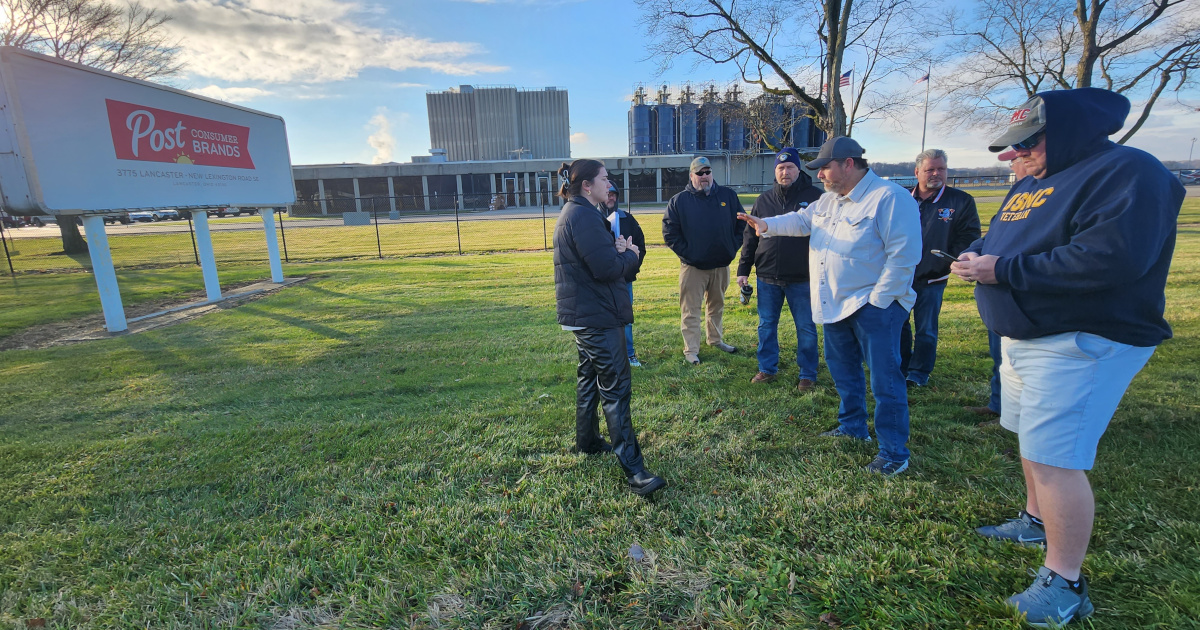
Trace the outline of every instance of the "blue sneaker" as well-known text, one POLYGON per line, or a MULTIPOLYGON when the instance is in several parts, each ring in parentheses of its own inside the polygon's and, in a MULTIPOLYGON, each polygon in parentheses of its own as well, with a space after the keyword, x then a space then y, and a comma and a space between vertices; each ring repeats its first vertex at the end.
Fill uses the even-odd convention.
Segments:
POLYGON ((628 358, 630 366, 633 367, 643 367, 637 356, 635 355, 628 358))
POLYGON ((877 456, 865 469, 867 472, 880 474, 886 477, 891 477, 900 474, 909 468, 909 460, 905 460, 901 462, 896 462, 886 459, 881 456, 877 456))
POLYGON ((867 443, 873 442, 869 434, 865 437, 856 436, 844 431, 840 425, 834 429, 818 434, 822 437, 846 437, 867 443))
POLYGON ((1037 524, 1025 510, 1021 510, 1017 518, 1009 520, 1005 523, 999 525, 978 527, 975 531, 983 537, 996 540, 1008 541, 1027 546, 1041 546, 1046 544, 1046 534, 1044 526, 1037 524))
POLYGON ((1080 576, 1081 592, 1077 593, 1065 579, 1046 567, 1042 567, 1037 574, 1032 585, 1023 592, 1009 597, 1005 602, 1025 616, 1026 622, 1035 627, 1045 627, 1065 625, 1074 620, 1090 616, 1094 611, 1094 606, 1090 600, 1086 579, 1080 576))

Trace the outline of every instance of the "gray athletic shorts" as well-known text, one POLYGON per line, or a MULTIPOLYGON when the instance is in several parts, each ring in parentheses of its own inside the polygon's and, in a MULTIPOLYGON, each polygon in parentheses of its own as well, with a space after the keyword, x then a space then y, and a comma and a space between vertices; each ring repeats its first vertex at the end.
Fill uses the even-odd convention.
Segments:
POLYGON ((1156 348, 1131 346, 1088 333, 1069 332, 1028 340, 1018 340, 1005 337, 1001 341, 1003 360, 1000 370, 1002 405, 1001 426, 1018 434, 1021 454, 1024 459, 1051 466, 1068 469, 1090 470, 1094 463, 1098 444, 1132 379, 1148 361, 1156 348))

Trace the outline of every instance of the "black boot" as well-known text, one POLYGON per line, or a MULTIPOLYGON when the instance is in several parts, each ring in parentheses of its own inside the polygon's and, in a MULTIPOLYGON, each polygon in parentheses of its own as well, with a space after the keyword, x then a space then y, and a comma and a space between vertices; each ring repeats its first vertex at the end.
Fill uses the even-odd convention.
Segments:
POLYGON ((642 471, 628 477, 628 482, 630 490, 640 496, 647 496, 667 486, 667 482, 660 477, 654 475, 646 470, 642 471))

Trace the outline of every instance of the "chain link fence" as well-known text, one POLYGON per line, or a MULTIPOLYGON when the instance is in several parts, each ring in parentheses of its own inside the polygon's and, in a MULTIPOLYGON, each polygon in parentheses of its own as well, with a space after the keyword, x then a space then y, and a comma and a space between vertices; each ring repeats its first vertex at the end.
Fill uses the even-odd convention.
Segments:
MULTIPOLYGON (((560 201, 542 190, 489 194, 338 198, 298 203, 285 212, 276 209, 276 230, 284 262, 298 262, 549 249, 560 201)), ((199 264, 193 220, 185 211, 175 220, 110 225, 106 229, 114 264, 117 268, 144 268, 199 264)), ((55 271, 83 271, 92 269, 88 253, 64 255, 60 233, 56 225, 12 227, 6 220, 0 224, 0 235, 5 257, 1 273, 16 274, 55 271)), ((261 216, 218 216, 214 210, 208 219, 217 264, 267 262, 267 249, 261 216)), ((662 244, 658 219, 671 196, 681 191, 679 186, 622 189, 622 206, 640 218, 649 244, 662 244)), ((995 189, 998 196, 1011 184, 1007 176, 950 178, 950 185, 970 189, 995 189)), ((1184 184, 1200 185, 1200 171, 1177 171, 1177 175, 1184 184)), ((767 185, 752 185, 734 188, 741 194, 752 195, 771 188, 767 185)))
MULTIPOLYGON (((532 196, 537 205, 509 205, 497 195, 432 196, 334 199, 321 203, 296 204, 286 212, 276 208, 276 233, 284 262, 299 262, 550 249, 560 204, 545 193, 532 196)), ((114 265, 118 268, 146 268, 199 264, 194 222, 189 213, 182 213, 179 219, 107 225, 106 232, 114 265)), ((89 254, 64 254, 60 230, 53 221, 43 226, 0 227, 6 265, 1 273, 17 274, 56 271, 84 271, 92 269, 89 254)), ((211 214, 208 223, 217 264, 265 263, 268 259, 262 217, 211 214)), ((657 221, 666 203, 633 204, 634 215, 652 217, 642 221, 649 242, 662 243, 657 221)), ((657 191, 629 190, 622 196, 657 199, 657 191)))

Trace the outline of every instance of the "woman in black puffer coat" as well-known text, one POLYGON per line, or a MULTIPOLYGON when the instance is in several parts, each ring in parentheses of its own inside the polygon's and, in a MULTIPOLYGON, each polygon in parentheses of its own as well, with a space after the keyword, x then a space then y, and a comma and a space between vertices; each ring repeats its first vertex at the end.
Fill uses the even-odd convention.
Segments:
POLYGON ((632 423, 630 407, 631 375, 626 350, 624 326, 632 322, 632 306, 625 278, 640 267, 639 248, 623 238, 615 238, 599 207, 605 202, 609 185, 606 169, 600 161, 581 159, 562 166, 559 173, 562 184, 558 195, 567 201, 560 213, 554 233, 554 265, 558 323, 574 334, 578 351, 576 426, 576 450, 585 453, 613 452, 624 470, 631 490, 640 495, 648 495, 666 486, 666 482, 646 470, 632 423), (608 427, 611 445, 600 436, 597 408, 601 403, 608 427))

